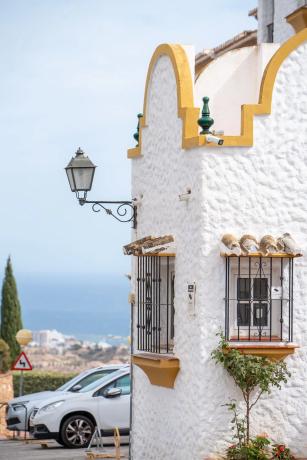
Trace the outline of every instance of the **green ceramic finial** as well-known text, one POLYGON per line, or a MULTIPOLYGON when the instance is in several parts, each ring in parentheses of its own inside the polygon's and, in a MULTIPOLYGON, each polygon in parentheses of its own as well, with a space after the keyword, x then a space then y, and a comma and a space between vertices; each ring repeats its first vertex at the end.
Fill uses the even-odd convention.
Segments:
POLYGON ((137 147, 139 144, 139 132, 140 124, 140 120, 143 116, 144 115, 140 113, 136 116, 138 117, 138 121, 137 130, 135 134, 133 136, 137 143, 137 147))
POLYGON ((209 101, 209 97, 203 97, 203 105, 202 114, 201 118, 198 119, 198 124, 202 129, 203 130, 199 133, 202 134, 210 134, 210 128, 213 124, 214 122, 213 118, 210 117, 210 112, 208 103, 209 101))

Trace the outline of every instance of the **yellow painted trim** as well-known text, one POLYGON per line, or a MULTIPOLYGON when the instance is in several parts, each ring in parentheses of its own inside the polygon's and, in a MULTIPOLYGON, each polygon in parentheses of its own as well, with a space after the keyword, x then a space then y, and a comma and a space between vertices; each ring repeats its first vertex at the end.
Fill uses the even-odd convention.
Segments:
MULTIPOLYGON (((158 59, 163 55, 167 55, 171 60, 174 69, 177 85, 178 115, 183 120, 182 147, 188 149, 203 146, 208 146, 204 136, 198 135, 198 130, 197 120, 199 117, 200 109, 194 106, 193 91, 193 84, 188 61, 184 49, 179 45, 173 45, 165 44, 159 46, 154 53, 150 62, 146 82, 144 100, 144 116, 141 120, 139 135, 139 146, 132 149, 128 150, 128 158, 136 158, 141 155, 142 139, 142 130, 146 125, 147 96, 149 84, 154 67, 158 59)), ((267 115, 271 113, 271 108, 274 85, 278 70, 286 58, 299 46, 307 40, 307 27, 285 42, 277 51, 268 63, 263 75, 260 91, 258 104, 244 104, 241 108, 241 134, 238 136, 221 136, 224 140, 223 147, 241 147, 253 145, 253 128, 254 116, 259 115, 267 115)), ((214 144, 208 144, 212 148, 220 148, 214 144)))
POLYGON ((285 18, 288 23, 293 27, 296 33, 300 32, 302 30, 307 27, 307 6, 303 6, 298 9, 289 15, 285 18))
POLYGON ((181 45, 163 44, 158 46, 153 55, 150 62, 147 74, 145 89, 143 111, 143 116, 140 120, 139 139, 139 146, 128 150, 128 158, 134 158, 141 155, 142 139, 142 130, 146 125, 148 91, 152 73, 155 66, 159 58, 164 55, 168 56, 172 63, 176 80, 178 108, 178 117, 182 118, 183 123, 182 142, 183 148, 189 148, 185 141, 198 135, 198 129, 197 120, 199 117, 199 108, 194 108, 193 83, 187 56, 181 45))
POLYGON ((284 359, 288 356, 294 353, 296 348, 300 348, 295 344, 283 344, 274 346, 269 344, 263 344, 259 345, 255 344, 237 344, 233 345, 229 343, 228 345, 228 349, 235 349, 246 355, 252 355, 256 356, 265 357, 273 361, 278 361, 284 359))
POLYGON ((174 388, 174 383, 180 368, 180 362, 178 358, 156 354, 146 353, 142 353, 138 354, 134 354, 132 357, 132 362, 143 370, 149 379, 152 385, 161 386, 167 388, 174 388))

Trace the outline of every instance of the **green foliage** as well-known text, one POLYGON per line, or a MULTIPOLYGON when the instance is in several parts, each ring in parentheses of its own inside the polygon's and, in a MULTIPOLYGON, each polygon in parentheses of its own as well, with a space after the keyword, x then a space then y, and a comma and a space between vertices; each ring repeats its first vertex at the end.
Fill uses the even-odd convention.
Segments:
POLYGON ((235 444, 229 447, 227 450, 226 456, 227 460, 295 460, 295 458, 292 454, 289 448, 282 444, 272 444, 272 441, 266 437, 262 436, 257 436, 249 441, 248 445, 243 445, 235 444))
POLYGON ((11 362, 10 350, 9 347, 6 342, 2 339, 0 339, 0 372, 6 373, 10 368, 11 362))
POLYGON ((241 447, 245 444, 246 444, 246 419, 239 416, 236 405, 236 401, 232 401, 229 403, 224 405, 228 408, 228 410, 233 413, 233 417, 231 421, 232 426, 232 430, 234 433, 233 438, 238 440, 238 446, 241 447))
POLYGON ((10 257, 9 256, 5 271, 5 275, 2 287, 1 317, 1 322, 0 337, 9 345, 11 359, 11 363, 15 360, 20 352, 20 347, 16 340, 16 333, 22 328, 21 309, 18 297, 16 282, 14 276, 10 257))
POLYGON ((289 448, 288 448, 283 444, 274 444, 272 451, 272 460, 294 460, 294 457, 291 452, 289 448))
POLYGON ((220 342, 218 346, 212 353, 212 357, 216 363, 220 363, 234 380, 236 384, 241 390, 246 407, 245 422, 246 420, 246 430, 245 437, 243 441, 245 445, 249 443, 250 437, 250 412, 263 394, 269 394, 272 387, 281 388, 281 382, 286 383, 291 374, 287 369, 286 363, 282 361, 273 362, 266 358, 250 355, 245 355, 234 349, 229 349, 228 344, 220 333, 220 342))
MULTIPOLYGON (((24 394, 28 394, 42 391, 55 390, 61 386, 76 375, 75 373, 66 373, 66 374, 55 372, 30 371, 28 372, 24 372, 24 394)), ((20 372, 14 372, 13 375, 14 395, 19 397, 19 386, 20 372)))
POLYGON ((267 460, 271 458, 270 451, 269 452, 270 441, 264 437, 259 436, 254 438, 249 441, 248 445, 238 445, 240 444, 230 446, 227 450, 227 460, 267 460))
POLYGON ((239 416, 235 402, 233 401, 225 405, 233 415, 231 422, 232 424, 232 429, 234 433, 233 437, 237 442, 229 447, 226 452, 226 456, 227 460, 294 460, 294 457, 291 453, 289 448, 282 444, 273 444, 271 440, 265 435, 259 435, 252 439, 248 439, 247 424, 246 417, 239 416))
POLYGON ((261 393, 270 393, 271 387, 281 388, 281 382, 287 383, 287 378, 291 376, 284 361, 273 362, 266 358, 250 355, 245 355, 234 349, 228 349, 226 341, 222 338, 218 347, 212 352, 212 356, 215 361, 221 364, 233 378, 245 397, 258 387, 259 387, 261 393))

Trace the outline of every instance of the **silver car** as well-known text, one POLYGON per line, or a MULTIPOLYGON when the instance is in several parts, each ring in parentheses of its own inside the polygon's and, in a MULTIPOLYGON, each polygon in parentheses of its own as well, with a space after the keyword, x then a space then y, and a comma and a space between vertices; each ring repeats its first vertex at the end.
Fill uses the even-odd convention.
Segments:
POLYGON ((77 376, 67 382, 55 391, 45 391, 14 398, 8 403, 6 415, 6 422, 8 430, 17 431, 29 431, 29 422, 30 416, 35 406, 46 399, 63 392, 77 392, 99 379, 115 371, 128 367, 128 365, 107 365, 90 369, 81 373, 77 376))
POLYGON ((33 430, 34 437, 38 439, 54 439, 59 443, 69 448, 83 448, 89 445, 96 427, 100 432, 102 437, 113 435, 114 427, 118 428, 121 436, 129 436, 130 414, 130 368, 117 371, 106 376, 82 389, 78 393, 64 392, 47 399, 34 408, 30 421, 30 425, 33 430))

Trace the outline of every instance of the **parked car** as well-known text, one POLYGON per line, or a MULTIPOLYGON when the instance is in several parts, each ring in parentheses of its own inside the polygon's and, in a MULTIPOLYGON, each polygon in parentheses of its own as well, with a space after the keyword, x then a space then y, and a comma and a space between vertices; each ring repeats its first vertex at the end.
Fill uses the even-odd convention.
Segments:
POLYGON ((56 390, 54 391, 45 391, 14 398, 8 403, 6 415, 6 422, 8 430, 17 431, 29 431, 29 420, 31 413, 36 405, 40 402, 56 394, 57 395, 62 392, 77 392, 88 385, 105 376, 122 368, 127 368, 129 365, 107 365, 90 369, 83 372, 67 382, 56 390))
POLYGON ((93 435, 96 426, 103 437, 113 435, 114 427, 118 428, 121 435, 129 435, 130 401, 130 368, 125 368, 111 374, 83 388, 77 393, 63 392, 46 400, 33 410, 30 420, 30 429, 36 439, 54 439, 61 444, 69 448, 79 448, 88 446, 93 435))

